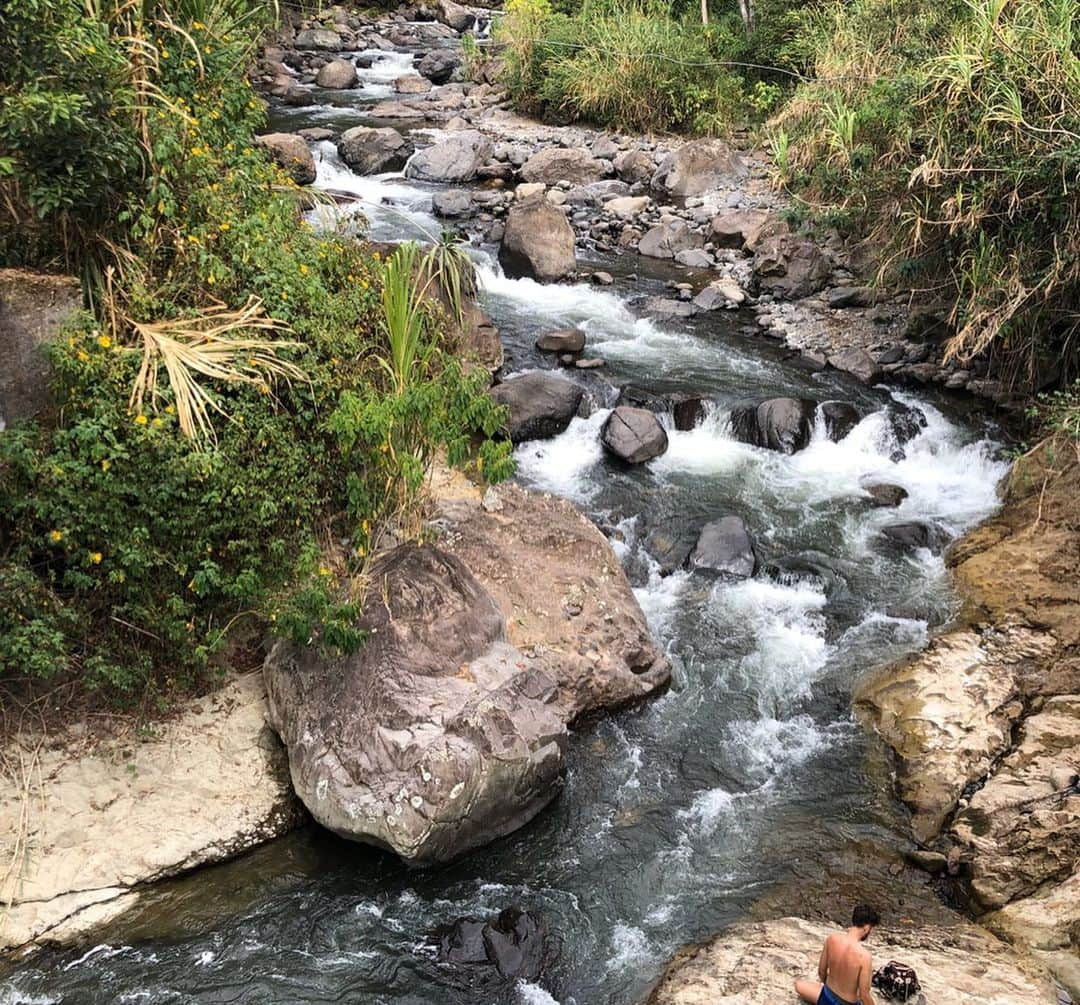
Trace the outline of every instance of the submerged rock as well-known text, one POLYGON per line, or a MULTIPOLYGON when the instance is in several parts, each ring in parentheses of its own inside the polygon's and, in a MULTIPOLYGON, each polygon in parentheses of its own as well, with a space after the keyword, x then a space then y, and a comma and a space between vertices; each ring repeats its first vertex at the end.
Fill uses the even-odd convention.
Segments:
POLYGON ((822 403, 818 407, 824 421, 827 436, 834 442, 838 442, 842 440, 853 430, 860 420, 860 416, 857 408, 849 403, 840 401, 827 401, 822 403))
POLYGON ((742 579, 752 577, 757 567, 757 562, 752 540, 741 518, 729 515, 706 524, 702 531, 688 561, 689 568, 715 573, 731 578, 742 579))
POLYGON ((908 521, 887 525, 881 528, 880 534, 885 543, 906 550, 924 549, 936 552, 941 550, 950 538, 947 531, 939 525, 925 521, 908 521))
POLYGON ((555 436, 564 431, 578 411, 585 391, 581 386, 557 375, 538 371, 511 378, 493 387, 489 393, 497 403, 509 407, 509 416, 505 429, 507 437, 515 443, 555 436))
POLYGON ((507 275, 513 278, 529 277, 544 282, 559 280, 573 273, 576 268, 576 261, 574 233, 564 214, 544 199, 534 197, 512 207, 508 215, 499 254, 499 261, 507 275))
POLYGON ((601 442, 606 451, 629 464, 642 464, 663 454, 668 446, 668 436, 655 413, 646 409, 621 406, 615 408, 604 423, 601 432, 601 442))
POLYGON ((438 958, 442 962, 454 965, 493 967, 501 978, 507 979, 534 981, 540 976, 550 955, 547 945, 547 928, 541 918, 533 913, 513 907, 504 910, 493 920, 461 919, 439 933, 438 958))
POLYGON ((813 419, 817 404, 812 400, 781 397, 741 403, 733 406, 730 416, 731 431, 736 439, 757 446, 790 454, 802 449, 810 442, 813 428, 813 419))
POLYGON ((901 486, 889 483, 872 481, 863 483, 862 487, 872 507, 891 508, 899 506, 908 496, 908 491, 901 486))
MULTIPOLYGON (((776 920, 735 925, 701 944, 688 947, 676 955, 650 997, 647 1005, 773 1005, 797 1001, 792 987, 797 979, 815 979, 821 948, 827 936, 838 929, 815 921, 789 917, 776 920)), ((1019 953, 973 925, 960 922, 951 927, 907 923, 897 929, 887 917, 885 925, 874 931, 869 945, 877 965, 894 958, 916 969, 927 1002, 937 1005, 1056 1005, 1059 999, 1049 972, 1036 961, 1019 953)))

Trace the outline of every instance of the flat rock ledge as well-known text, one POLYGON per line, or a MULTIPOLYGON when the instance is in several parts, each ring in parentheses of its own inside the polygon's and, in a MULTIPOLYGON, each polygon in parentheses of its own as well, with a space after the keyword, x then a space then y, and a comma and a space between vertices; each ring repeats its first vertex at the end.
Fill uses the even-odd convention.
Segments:
POLYGON ((1080 514, 1075 501, 1080 493, 1080 463, 1060 462, 1061 454, 1044 451, 1031 455, 1011 473, 1002 513, 955 544, 947 559, 967 606, 961 622, 913 660, 872 675, 858 690, 855 707, 894 752, 899 794, 912 810, 913 837, 951 875, 971 911, 989 928, 1040 957, 1074 996, 1080 996, 1080 514))
POLYGON ((253 674, 235 680, 163 725, 153 738, 101 746, 77 756, 70 745, 38 752, 28 743, 5 750, 5 763, 23 777, 7 777, 0 798, 0 856, 13 867, 0 890, 0 952, 38 945, 77 942, 136 904, 144 885, 231 858, 295 828, 304 814, 290 787, 284 751, 266 722, 266 697, 261 675, 253 674))
MULTIPOLYGON (((821 945, 835 927, 791 916, 771 921, 735 925, 704 943, 679 951, 649 998, 647 1005, 795 1005, 799 1001, 792 987, 797 978, 815 978, 821 945)), ((1059 993, 1047 969, 974 926, 963 924, 953 927, 924 926, 896 931, 879 929, 869 943, 876 967, 892 959, 913 967, 919 976, 927 1005, 1058 1005, 1059 993)))

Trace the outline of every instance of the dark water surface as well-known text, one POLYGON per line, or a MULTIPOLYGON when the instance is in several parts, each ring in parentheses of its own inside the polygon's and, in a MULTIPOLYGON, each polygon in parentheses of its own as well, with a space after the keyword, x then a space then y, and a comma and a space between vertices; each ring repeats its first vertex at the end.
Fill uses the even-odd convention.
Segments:
MULTIPOLYGON (((666 326, 639 318, 627 301, 662 288, 663 270, 601 290, 587 285, 547 287, 502 278, 488 251, 476 252, 490 311, 504 333, 510 372, 545 365, 531 347, 538 332, 571 324, 582 326, 607 367, 587 379, 595 411, 555 440, 523 445, 518 452, 520 479, 575 500, 610 533, 652 625, 675 663, 672 691, 645 706, 579 729, 572 740, 564 794, 524 830, 445 868, 414 872, 383 853, 307 831, 158 891, 138 914, 91 951, 49 952, 0 977, 0 1003, 376 1003, 388 1005, 457 1005, 505 1002, 616 1005, 638 1002, 674 950, 744 916, 751 904, 792 877, 837 869, 838 849, 897 849, 905 829, 881 773, 866 769, 872 746, 850 718, 851 685, 866 670, 923 646, 929 630, 948 619, 954 604, 939 557, 886 555, 874 540, 880 525, 900 518, 936 519, 957 534, 994 509, 994 485, 1005 469, 979 419, 953 407, 802 370, 768 342, 739 333, 748 318, 708 316, 666 326), (435 960, 431 931, 460 917, 492 914, 513 903, 540 913, 549 924, 557 957, 540 984, 473 987, 435 960), (630 383, 656 391, 706 392, 716 403, 705 424, 692 432, 672 432, 669 452, 642 469, 619 469, 603 458, 597 435, 618 386, 630 383), (737 398, 775 393, 853 401, 865 417, 840 444, 830 443, 819 429, 808 449, 789 457, 738 444, 727 435, 726 408, 737 398), (690 539, 705 521, 730 512, 743 516, 764 560, 789 570, 728 585, 681 572, 662 579, 642 543, 657 528, 690 539), (899 398, 924 410, 928 425, 899 458, 886 410, 899 398), (870 510, 860 498, 860 478, 878 476, 904 486, 910 494, 898 511, 870 510)), ((358 179, 322 144, 319 185, 356 192, 375 235, 386 239, 437 231, 427 190, 396 178, 358 179)), ((387 95, 386 82, 404 71, 409 57, 391 54, 366 72, 364 91, 334 95, 333 106, 284 112, 289 129, 327 121, 341 128, 362 120, 362 104, 387 95)))

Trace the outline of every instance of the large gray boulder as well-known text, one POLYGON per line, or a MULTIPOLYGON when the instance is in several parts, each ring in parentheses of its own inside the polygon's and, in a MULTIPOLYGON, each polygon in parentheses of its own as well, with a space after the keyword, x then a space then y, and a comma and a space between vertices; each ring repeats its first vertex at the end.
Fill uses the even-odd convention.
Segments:
POLYGON ((625 406, 615 408, 603 424, 601 431, 601 443, 606 451, 628 464, 641 464, 662 455, 668 448, 668 436, 655 413, 648 409, 625 406))
POLYGON ((530 277, 542 282, 559 280, 573 273, 576 268, 575 242, 573 229, 563 213, 545 199, 533 197, 512 207, 507 217, 504 234, 499 252, 499 261, 507 275, 513 278, 530 277))
POLYGON ((436 16, 440 22, 458 32, 463 32, 472 26, 476 19, 472 12, 454 0, 436 0, 435 7, 436 16))
POLYGON ((476 179, 479 171, 492 157, 493 145, 487 137, 475 130, 463 130, 416 153, 406 167, 406 176, 413 179, 432 182, 462 183, 476 179))
POLYGON ((530 819, 559 791, 566 726, 556 707, 557 684, 505 640, 505 622, 497 605, 460 560, 434 547, 400 545, 374 565, 358 627, 369 635, 358 652, 331 660, 315 646, 301 647, 279 640, 264 663, 271 722, 288 749, 293 786, 317 822, 343 837, 378 845, 416 863, 439 863, 518 828, 530 819))
POLYGON ((738 516, 730 515, 708 523, 702 530, 695 547, 688 560, 690 568, 703 570, 731 578, 744 579, 753 576, 757 563, 752 540, 742 520, 738 516))
POLYGON ((413 144, 395 129, 389 127, 377 128, 358 126, 345 131, 338 140, 337 149, 340 156, 353 171, 362 175, 376 174, 401 170, 413 152, 413 144))
POLYGON ((523 825, 560 790, 566 728, 578 718, 643 699, 668 684, 671 669, 652 641, 643 615, 608 541, 571 503, 508 485, 481 495, 447 477, 435 478, 439 547, 405 544, 382 556, 371 568, 358 626, 370 633, 360 651, 332 659, 309 647, 277 642, 264 665, 272 724, 286 744, 294 787, 316 819, 345 837, 386 847, 416 864, 442 862, 523 825))
POLYGON ((575 185, 587 185, 601 180, 605 174, 605 166, 585 149, 575 148, 550 147, 533 154, 520 169, 521 178, 526 182, 553 185, 563 180, 575 185))
POLYGON ((575 354, 583 351, 586 343, 586 333, 578 328, 566 328, 543 333, 536 339, 536 346, 540 351, 564 354, 575 354))
POLYGON ((614 159, 614 168, 619 178, 629 184, 641 183, 649 180, 655 172, 656 164, 652 154, 642 149, 636 149, 620 153, 614 159))
POLYGON ((430 52, 422 58, 417 66, 418 73, 435 84, 439 85, 448 83, 461 64, 460 58, 453 50, 439 49, 430 52))
POLYGON ((581 386, 552 373, 537 371, 506 380, 492 388, 489 393, 496 402, 509 408, 509 416, 505 426, 505 434, 514 443, 556 436, 565 430, 578 411, 584 392, 581 386))
POLYGON ((791 234, 780 234, 763 240, 754 255, 753 269, 762 287, 777 296, 793 299, 800 299, 823 289, 831 274, 831 267, 822 250, 812 241, 802 236, 791 234))
POLYGON ((341 35, 328 29, 317 28, 300 30, 293 43, 296 49, 305 50, 340 51, 346 47, 341 35))
POLYGON ((713 243, 720 248, 743 249, 749 237, 758 231, 768 218, 770 214, 764 210, 727 208, 723 210, 710 222, 710 236, 713 243))
POLYGON ((802 449, 808 444, 812 434, 816 404, 813 400, 780 397, 739 403, 732 407, 730 418, 731 432, 736 439, 749 444, 790 454, 802 449))
POLYGON ((836 369, 847 373, 866 384, 873 384, 882 378, 882 370, 872 355, 865 349, 858 347, 852 347, 828 355, 827 360, 829 365, 836 369))
POLYGON ((255 143, 265 149, 278 164, 299 185, 311 184, 316 178, 316 168, 313 156, 306 142, 299 136, 289 133, 272 133, 255 137, 255 143))
POLYGON ((690 140, 664 158, 652 178, 652 186, 674 196, 698 196, 745 178, 749 174, 743 159, 722 140, 714 139, 690 140))
POLYGON ((31 418, 47 411, 51 403, 48 389, 49 369, 44 352, 46 344, 58 337, 63 326, 82 306, 82 290, 77 278, 16 269, 0 269, 0 360, 0 430, 11 421, 31 418))
POLYGON ((704 243, 703 237, 691 229, 684 220, 674 218, 651 228, 639 241, 638 250, 640 254, 650 257, 661 258, 674 258, 676 254, 702 248, 704 243))
POLYGON ((320 68, 315 79, 316 86, 328 89, 349 89, 355 87, 358 81, 358 74, 355 65, 350 61, 341 58, 333 60, 320 68))

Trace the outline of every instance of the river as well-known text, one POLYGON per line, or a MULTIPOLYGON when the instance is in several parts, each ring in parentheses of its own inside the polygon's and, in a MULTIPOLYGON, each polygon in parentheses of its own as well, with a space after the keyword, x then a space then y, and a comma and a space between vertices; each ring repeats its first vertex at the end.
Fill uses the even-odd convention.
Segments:
MULTIPOLYGON (((905 845, 905 827, 875 745, 857 726, 849 709, 853 683, 867 670, 920 648, 956 607, 940 556, 890 553, 876 539, 883 523, 928 518, 959 534, 996 508, 995 485, 1006 469, 990 428, 969 405, 860 385, 835 372, 810 373, 765 339, 744 334, 751 317, 721 312, 661 325, 633 311, 632 298, 660 291, 676 271, 635 258, 589 262, 616 275, 614 286, 543 285, 503 277, 489 247, 474 251, 489 311, 503 332, 509 373, 550 365, 532 347, 539 332, 580 325, 605 368, 585 375, 592 411, 554 440, 524 444, 516 452, 522 482, 573 499, 608 532, 655 632, 674 662, 674 686, 660 699, 574 731, 564 794, 525 829, 444 868, 413 871, 386 854, 308 829, 224 867, 201 871, 152 895, 139 911, 92 949, 46 952, 0 976, 0 1003, 294 1003, 627 1005, 639 1001, 675 949, 744 916, 760 897, 806 877, 837 877, 869 847, 883 859, 905 845), (540 983, 475 985, 436 960, 432 930, 461 917, 490 915, 513 903, 541 914, 552 932, 552 962, 540 983), (659 393, 694 392, 713 401, 705 422, 691 432, 671 431, 668 453, 640 469, 617 468, 601 454, 598 431, 621 386, 659 393), (727 433, 726 411, 736 399, 773 395, 837 398, 855 403, 864 417, 839 444, 817 429, 809 447, 791 457, 738 443, 727 433), (681 571, 663 577, 645 545, 652 530, 689 537, 707 521, 728 513, 741 515, 757 544, 764 570, 750 580, 726 584, 681 571), (869 508, 859 485, 868 476, 896 483, 910 493, 897 510, 869 508), (922 410, 927 426, 899 451, 888 413, 899 403, 922 410)), ((320 186, 357 194, 374 236, 388 240, 439 232, 429 207, 432 189, 395 177, 357 178, 326 143, 316 145, 320 186)), ((365 104, 389 95, 389 82, 411 63, 411 55, 373 53, 359 90, 324 96, 328 104, 279 112, 279 125, 358 124, 365 104)))

